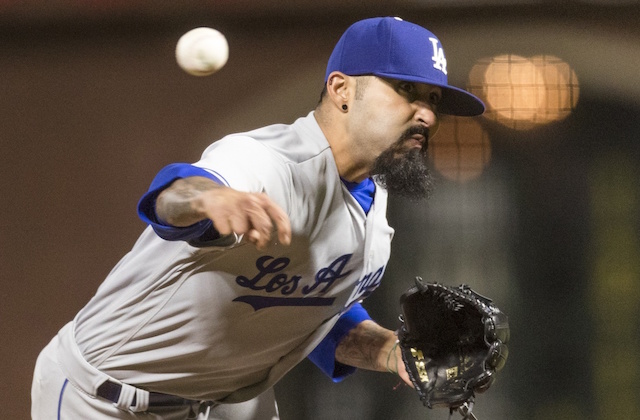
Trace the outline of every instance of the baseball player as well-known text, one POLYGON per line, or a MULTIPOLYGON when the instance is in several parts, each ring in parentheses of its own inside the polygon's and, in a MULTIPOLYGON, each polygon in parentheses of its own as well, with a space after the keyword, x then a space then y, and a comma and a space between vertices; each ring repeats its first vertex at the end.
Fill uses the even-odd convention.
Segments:
POLYGON ((480 99, 447 83, 446 59, 440 41, 428 30, 395 17, 364 19, 347 28, 329 59, 322 98, 316 109, 290 125, 275 125, 225 137, 208 146, 197 163, 174 163, 160 170, 137 206, 140 216, 148 225, 131 250, 114 267, 89 303, 47 345, 36 362, 32 390, 32 415, 34 419, 268 419, 279 418, 272 388, 289 370, 307 357, 336 382, 360 368, 397 373, 410 385, 399 351, 395 332, 373 322, 360 302, 380 285, 388 261, 393 230, 386 220, 387 193, 424 198, 432 185, 427 166, 427 140, 438 124, 437 114, 478 115, 485 109, 480 99))

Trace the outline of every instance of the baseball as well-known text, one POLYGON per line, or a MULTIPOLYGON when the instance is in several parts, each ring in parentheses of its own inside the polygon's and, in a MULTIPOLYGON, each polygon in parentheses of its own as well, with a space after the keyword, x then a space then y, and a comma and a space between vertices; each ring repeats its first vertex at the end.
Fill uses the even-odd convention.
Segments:
POLYGON ((186 72, 195 76, 205 76, 210 75, 221 69, 226 63, 228 59, 229 49, 227 41, 224 35, 220 32, 214 29, 206 27, 198 27, 187 32, 180 37, 176 46, 176 59, 179 66, 186 72))

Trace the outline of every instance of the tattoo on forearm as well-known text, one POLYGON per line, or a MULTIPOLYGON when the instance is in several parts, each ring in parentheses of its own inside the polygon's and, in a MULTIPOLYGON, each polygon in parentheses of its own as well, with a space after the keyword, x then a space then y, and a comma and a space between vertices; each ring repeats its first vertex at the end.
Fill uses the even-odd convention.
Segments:
POLYGON ((363 325, 361 324, 352 330, 340 343, 336 350, 336 359, 342 363, 347 364, 351 366, 373 370, 377 370, 381 369, 379 355, 382 347, 388 339, 387 330, 374 324, 372 325, 363 325))
POLYGON ((192 207, 192 199, 202 192, 216 188, 218 185, 214 182, 206 178, 200 177, 190 177, 177 180, 159 195, 156 202, 156 214, 162 220, 170 224, 178 226, 184 226, 192 224, 198 221, 199 216, 192 207))

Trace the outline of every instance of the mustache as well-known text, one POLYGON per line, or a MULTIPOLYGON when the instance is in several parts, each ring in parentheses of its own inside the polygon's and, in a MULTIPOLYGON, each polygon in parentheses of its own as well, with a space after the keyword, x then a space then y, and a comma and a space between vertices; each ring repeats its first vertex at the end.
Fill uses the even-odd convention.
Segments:
POLYGON ((411 127, 404 132, 401 139, 405 140, 415 135, 421 135, 426 139, 430 138, 429 137, 429 128, 421 125, 417 125, 411 127))

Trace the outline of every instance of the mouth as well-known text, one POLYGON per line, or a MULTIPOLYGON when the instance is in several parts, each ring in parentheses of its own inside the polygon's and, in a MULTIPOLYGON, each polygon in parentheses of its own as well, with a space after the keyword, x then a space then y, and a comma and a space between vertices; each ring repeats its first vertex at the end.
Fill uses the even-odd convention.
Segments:
POLYGON ((408 140, 411 148, 423 148, 426 143, 427 139, 424 135, 420 134, 415 134, 411 136, 410 136, 408 140))
POLYGON ((406 144, 409 149, 421 149, 426 150, 427 146, 428 148, 429 129, 425 127, 414 127, 407 132, 405 137, 406 141, 405 145, 406 144))

